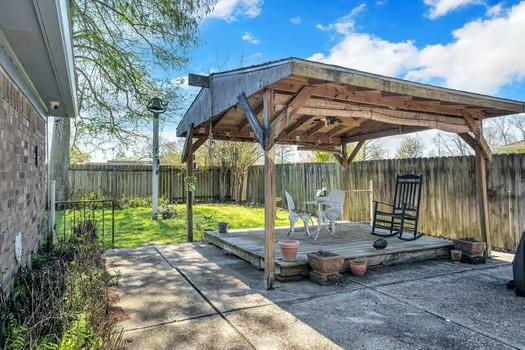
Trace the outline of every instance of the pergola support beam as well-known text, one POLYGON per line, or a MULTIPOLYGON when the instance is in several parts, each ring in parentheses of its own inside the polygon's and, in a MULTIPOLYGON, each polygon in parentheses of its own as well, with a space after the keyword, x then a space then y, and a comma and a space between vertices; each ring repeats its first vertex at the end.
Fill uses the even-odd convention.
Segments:
POLYGON ((474 134, 474 136, 476 143, 480 148, 480 152, 482 153, 486 160, 490 162, 492 159, 492 153, 489 146, 487 142, 483 136, 482 128, 482 124, 481 120, 475 120, 470 114, 464 114, 464 118, 468 126, 470 131, 474 134))
POLYGON ((349 156, 348 157, 347 150, 347 144, 345 143, 341 145, 341 156, 335 156, 341 167, 340 178, 341 186, 345 194, 345 198, 343 210, 343 220, 350 220, 350 203, 349 199, 350 187, 350 165, 357 155, 361 149, 365 142, 364 140, 358 142, 349 156))
POLYGON ((480 225, 480 231, 482 240, 486 243, 486 255, 490 257, 491 251, 491 233, 489 215, 487 176, 487 162, 491 162, 492 156, 490 150, 483 136, 481 123, 468 116, 465 119, 472 128, 472 130, 474 137, 467 133, 463 133, 457 134, 475 151, 476 177, 476 183, 479 209, 480 225))
MULTIPOLYGON (((275 278, 275 221, 276 205, 275 201, 276 191, 276 176, 275 153, 275 147, 268 142, 265 142, 263 147, 264 151, 264 179, 265 219, 265 257, 264 261, 265 289, 273 289, 273 285, 275 278)), ((274 108, 273 91, 268 89, 263 93, 263 120, 267 132, 270 127, 274 108)))
POLYGON ((491 256, 491 236, 489 216, 487 185, 487 161, 479 145, 476 145, 475 151, 476 165, 476 175, 478 191, 479 210, 480 220, 480 227, 482 240, 486 243, 486 256, 491 256))
POLYGON ((256 113, 252 109, 245 94, 243 93, 238 96, 238 100, 239 104, 242 108, 246 117, 247 118, 256 138, 263 148, 264 150, 266 143, 266 139, 265 130, 260 126, 256 113))
POLYGON ((188 242, 193 242, 194 235, 193 228, 193 194, 189 185, 188 181, 193 175, 193 144, 192 139, 193 133, 193 129, 191 126, 187 133, 185 146, 187 171, 186 188, 187 193, 186 197, 187 205, 187 238, 188 242))

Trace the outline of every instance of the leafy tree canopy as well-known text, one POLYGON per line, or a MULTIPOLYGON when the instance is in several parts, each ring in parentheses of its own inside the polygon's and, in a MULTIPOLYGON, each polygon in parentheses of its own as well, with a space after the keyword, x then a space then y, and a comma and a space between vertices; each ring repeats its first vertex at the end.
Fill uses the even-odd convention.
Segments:
POLYGON ((405 159, 406 158, 412 158, 423 157, 424 153, 424 145, 418 137, 414 136, 406 136, 403 140, 397 152, 397 158, 405 159))
POLYGON ((141 134, 141 129, 151 116, 144 107, 152 96, 159 96, 169 103, 164 118, 170 118, 176 110, 178 96, 174 84, 159 77, 162 71, 172 71, 183 68, 187 61, 188 50, 195 44, 199 21, 213 8, 214 0, 187 0, 183 1, 161 0, 72 0, 71 5, 73 28, 73 44, 79 102, 79 115, 75 120, 75 133, 74 144, 81 139, 82 144, 100 146, 101 140, 116 142, 125 146, 141 134))

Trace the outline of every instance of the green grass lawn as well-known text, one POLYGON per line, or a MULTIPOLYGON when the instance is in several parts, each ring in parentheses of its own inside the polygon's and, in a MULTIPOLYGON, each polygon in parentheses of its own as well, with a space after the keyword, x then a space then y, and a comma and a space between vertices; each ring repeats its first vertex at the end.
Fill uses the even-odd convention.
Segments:
MULTIPOLYGON (((156 222, 151 219, 151 208, 145 207, 119 209, 115 209, 115 248, 132 248, 151 243, 160 244, 169 244, 186 242, 187 235, 186 230, 186 205, 172 205, 171 208, 175 208, 176 214, 173 218, 164 220, 159 218, 156 222)), ((205 229, 216 230, 219 222, 229 222, 229 229, 256 228, 264 226, 264 209, 230 204, 199 204, 194 206, 194 226, 200 228, 194 230, 195 240, 202 240, 205 229)), ((102 211, 98 209, 94 212, 86 210, 86 219, 94 216, 99 236, 107 247, 111 247, 112 243, 111 230, 111 209, 106 209, 104 213, 104 220, 102 221, 102 211), (104 223, 104 233, 102 233, 102 222, 104 223)), ((69 211, 66 216, 65 235, 70 236, 74 216, 76 223, 84 215, 78 211, 74 214, 69 211)), ((57 212, 56 225, 57 238, 61 239, 64 235, 64 212, 57 212)), ((288 226, 288 213, 278 208, 277 213, 276 226, 288 226)))

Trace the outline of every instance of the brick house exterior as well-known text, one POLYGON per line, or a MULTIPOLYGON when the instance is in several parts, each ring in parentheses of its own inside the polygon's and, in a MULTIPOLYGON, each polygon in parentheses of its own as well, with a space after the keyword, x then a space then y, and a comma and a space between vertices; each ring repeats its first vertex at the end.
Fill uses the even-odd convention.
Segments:
POLYGON ((38 248, 42 241, 46 228, 44 222, 46 191, 46 166, 45 162, 46 136, 46 120, 36 111, 27 98, 1 67, 0 69, 0 285, 5 289, 9 289, 13 275, 19 265, 28 264, 32 253, 38 248), (22 261, 16 262, 14 245, 16 234, 21 233, 23 250, 22 261))
POLYGON ((41 245, 48 232, 46 209, 48 181, 47 134, 48 117, 74 118, 77 110, 75 80, 69 7, 69 0, 34 1, 30 0, 2 0, 0 15, 0 291, 9 292, 16 272, 22 266, 30 266, 31 256, 41 245))

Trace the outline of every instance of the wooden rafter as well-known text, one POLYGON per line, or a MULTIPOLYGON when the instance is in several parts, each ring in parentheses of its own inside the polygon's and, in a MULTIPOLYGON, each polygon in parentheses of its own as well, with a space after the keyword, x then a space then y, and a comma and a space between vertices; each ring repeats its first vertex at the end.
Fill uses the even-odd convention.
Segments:
POLYGON ((310 116, 302 116, 292 124, 285 128, 282 134, 287 135, 291 134, 296 130, 308 122, 308 121, 313 118, 310 116))
POLYGON ((343 138, 343 142, 349 143, 358 141, 375 139, 390 136, 409 133, 426 130, 426 128, 409 126, 399 126, 395 128, 361 134, 350 136, 343 138))
POLYGON ((309 86, 305 86, 285 105, 273 119, 270 125, 269 136, 269 142, 273 143, 275 139, 279 136, 288 125, 292 117, 296 112, 300 108, 306 103, 311 96, 312 92, 314 88, 309 86))
MULTIPOLYGON (((312 98, 321 99, 334 102, 351 103, 354 105, 359 105, 372 107, 393 108, 400 110, 409 110, 414 112, 427 113, 433 113, 461 117, 466 106, 459 104, 443 104, 436 100, 416 100, 414 97, 406 95, 395 95, 395 96, 369 92, 357 90, 350 86, 332 85, 318 86, 312 93, 312 98)), ((300 86, 298 82, 295 86, 286 86, 287 90, 282 90, 292 92, 300 86)), ((278 95, 276 100, 277 104, 281 104, 286 95, 278 95)), ((281 86, 276 85, 278 89, 281 86)))
POLYGON ((369 120, 373 120, 389 124, 411 126, 418 126, 450 132, 460 133, 470 131, 469 127, 463 118, 450 117, 430 114, 391 110, 382 108, 378 109, 365 107, 357 107, 350 104, 341 104, 338 106, 330 106, 330 104, 323 102, 326 106, 320 107, 305 106, 299 109, 299 113, 308 115, 327 116, 333 116, 343 118, 357 118, 369 120))
POLYGON ((332 153, 336 153, 336 155, 339 155, 340 151, 340 149, 339 149, 334 146, 324 146, 318 145, 320 146, 300 146, 296 149, 299 151, 311 151, 315 152, 316 151, 320 151, 332 153))
POLYGON ((325 127, 325 123, 321 121, 318 121, 312 126, 306 130, 303 134, 304 135, 312 135, 316 133, 318 131, 325 127))
POLYGON ((293 63, 293 75, 305 79, 313 79, 324 80, 331 83, 343 86, 349 85, 373 90, 377 90, 391 94, 397 94, 442 101, 474 106, 482 108, 493 108, 516 113, 524 111, 525 105, 511 101, 485 96, 442 88, 423 85, 411 82, 369 74, 368 73, 360 74, 356 71, 341 69, 335 70, 331 67, 299 61, 293 63))

